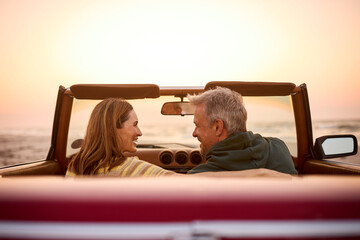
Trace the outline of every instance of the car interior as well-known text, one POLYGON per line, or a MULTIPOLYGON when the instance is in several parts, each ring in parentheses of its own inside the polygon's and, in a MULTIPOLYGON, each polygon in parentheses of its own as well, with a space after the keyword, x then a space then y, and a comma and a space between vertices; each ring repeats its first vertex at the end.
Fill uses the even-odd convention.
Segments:
POLYGON ((55 110, 51 142, 46 159, 4 167, 0 168, 0 175, 4 177, 10 176, 39 175, 64 175, 68 163, 72 155, 78 151, 83 137, 86 131, 87 122, 92 109, 102 99, 110 97, 120 97, 128 100, 134 107, 139 117, 143 135, 139 140, 136 153, 129 154, 125 156, 137 156, 141 159, 157 165, 166 169, 184 173, 205 161, 199 150, 199 144, 196 139, 191 136, 193 129, 192 116, 194 108, 186 99, 187 94, 197 94, 217 86, 227 87, 242 94, 248 113, 248 129, 266 136, 275 136, 283 140, 289 148, 299 175, 316 174, 341 175, 360 175, 360 165, 348 164, 336 160, 357 153, 357 138, 350 134, 342 135, 322 136, 314 141, 310 107, 306 83, 298 86, 292 83, 262 82, 210 82, 204 87, 162 87, 152 84, 79 84, 66 88, 60 85, 55 110), (333 146, 344 146, 337 148, 333 146))

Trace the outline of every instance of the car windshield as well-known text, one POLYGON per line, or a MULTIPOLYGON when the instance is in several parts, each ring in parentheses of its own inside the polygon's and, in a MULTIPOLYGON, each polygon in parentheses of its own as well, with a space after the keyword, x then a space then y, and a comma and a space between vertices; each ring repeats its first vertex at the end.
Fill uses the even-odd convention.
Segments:
MULTIPOLYGON (((143 134, 138 141, 138 147, 145 147, 149 145, 154 147, 158 144, 178 144, 198 148, 199 144, 198 140, 191 135, 194 129, 193 119, 192 115, 181 116, 179 115, 162 115, 161 110, 163 103, 171 101, 179 101, 179 98, 166 96, 154 99, 129 100, 136 112, 139 120, 139 126, 143 134)), ((282 97, 243 97, 248 114, 247 129, 255 133, 259 133, 266 137, 277 137, 283 140, 287 145, 290 151, 293 156, 297 156, 295 123, 291 104, 291 100, 289 96, 282 97)), ((67 157, 78 151, 74 143, 78 139, 83 139, 85 135, 86 129, 91 112, 99 100, 84 100, 74 99, 68 138, 67 157)))

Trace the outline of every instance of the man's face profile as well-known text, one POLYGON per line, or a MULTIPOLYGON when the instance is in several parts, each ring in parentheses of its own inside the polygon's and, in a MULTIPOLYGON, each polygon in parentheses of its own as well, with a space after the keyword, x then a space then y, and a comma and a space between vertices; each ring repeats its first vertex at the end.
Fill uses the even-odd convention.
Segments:
POLYGON ((217 142, 217 138, 215 134, 215 129, 213 125, 209 126, 205 112, 205 106, 203 103, 198 105, 197 104, 194 115, 194 120, 195 128, 193 132, 193 137, 195 137, 199 140, 200 144, 200 149, 202 154, 205 155, 210 148, 217 142))

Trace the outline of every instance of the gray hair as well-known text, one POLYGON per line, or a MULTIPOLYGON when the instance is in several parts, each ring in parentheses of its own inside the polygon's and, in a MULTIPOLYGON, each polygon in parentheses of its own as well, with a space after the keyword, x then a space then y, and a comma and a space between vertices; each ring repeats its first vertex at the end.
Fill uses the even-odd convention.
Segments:
POLYGON ((227 88, 221 87, 217 87, 217 88, 206 91, 198 95, 187 95, 187 98, 195 105, 205 103, 205 113, 210 126, 216 119, 221 119, 224 123, 225 129, 228 131, 229 135, 239 131, 246 131, 247 112, 244 106, 241 94, 227 88))

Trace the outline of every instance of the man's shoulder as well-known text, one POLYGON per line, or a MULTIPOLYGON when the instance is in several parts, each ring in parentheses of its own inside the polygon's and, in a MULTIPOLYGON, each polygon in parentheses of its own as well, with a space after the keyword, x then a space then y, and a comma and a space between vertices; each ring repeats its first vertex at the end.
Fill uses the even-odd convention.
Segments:
POLYGON ((286 147, 286 145, 284 141, 279 138, 275 137, 263 137, 265 140, 271 144, 273 144, 280 147, 286 147))

